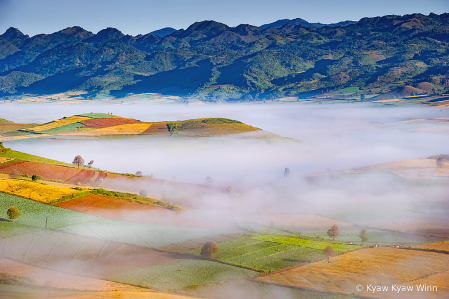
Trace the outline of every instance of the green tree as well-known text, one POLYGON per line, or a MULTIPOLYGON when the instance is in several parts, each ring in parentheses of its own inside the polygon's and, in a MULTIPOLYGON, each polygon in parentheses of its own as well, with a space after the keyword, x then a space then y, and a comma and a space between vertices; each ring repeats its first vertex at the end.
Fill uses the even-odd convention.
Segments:
POLYGON ((213 241, 207 241, 203 246, 201 250, 201 254, 202 256, 206 256, 210 258, 213 258, 215 253, 218 253, 219 251, 219 247, 217 243, 213 241))
POLYGON ((94 162, 94 160, 91 160, 88 164, 89 170, 91 168, 94 162))
POLYGON ((340 235, 339 229, 337 225, 333 225, 332 228, 327 231, 327 235, 330 237, 334 240, 340 235))
POLYGON ((366 230, 367 229, 362 229, 360 232, 359 236, 360 240, 361 238, 362 244, 368 240, 368 234, 366 230))
POLYGON ((323 252, 326 256, 328 259, 328 263, 330 263, 330 257, 334 256, 335 254, 335 252, 332 246, 330 245, 328 245, 323 251, 323 252))
POLYGON ((21 214, 20 210, 16 207, 10 207, 7 211, 7 216, 12 220, 10 221, 14 221, 14 219, 16 219, 20 218, 21 214))

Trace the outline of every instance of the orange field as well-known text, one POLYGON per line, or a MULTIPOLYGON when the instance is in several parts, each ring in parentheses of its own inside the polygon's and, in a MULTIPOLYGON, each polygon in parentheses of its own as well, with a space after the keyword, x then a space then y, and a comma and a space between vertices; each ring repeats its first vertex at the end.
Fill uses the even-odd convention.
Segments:
MULTIPOLYGON (((362 296, 372 296, 379 297, 379 294, 372 294, 366 290, 366 285, 415 285, 415 281, 426 276, 431 280, 431 276, 446 272, 449 267, 449 256, 445 254, 402 249, 384 248, 370 248, 347 253, 330 259, 330 263, 326 260, 298 267, 285 271, 258 278, 260 281, 295 287, 324 291, 346 293, 355 293, 357 285, 365 286, 363 291, 357 293, 362 296)), ((396 293, 381 293, 380 297, 395 297, 396 293)), ((443 288, 448 282, 439 281, 437 287, 443 288)))
POLYGON ((449 252, 449 241, 442 241, 444 242, 440 242, 424 244, 414 246, 414 248, 427 249, 431 249, 447 251, 449 252))
POLYGON ((156 209, 165 210, 164 208, 143 204, 136 202, 132 202, 128 200, 118 198, 114 198, 101 195, 93 194, 88 195, 84 196, 60 203, 55 206, 57 206, 80 212, 98 215, 102 216, 100 215, 103 213, 109 215, 111 211, 118 210, 123 212, 136 210, 140 211, 145 210, 152 210, 156 209))

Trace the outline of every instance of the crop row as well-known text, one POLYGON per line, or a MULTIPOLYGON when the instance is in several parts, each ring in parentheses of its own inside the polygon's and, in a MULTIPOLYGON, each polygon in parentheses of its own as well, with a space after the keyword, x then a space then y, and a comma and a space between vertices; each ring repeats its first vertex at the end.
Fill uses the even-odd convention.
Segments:
POLYGON ((329 245, 333 247, 335 251, 340 253, 350 251, 357 248, 353 245, 342 244, 316 241, 307 239, 288 237, 284 236, 272 235, 261 235, 252 238, 262 241, 273 242, 283 244, 293 245, 316 249, 323 250, 329 245))

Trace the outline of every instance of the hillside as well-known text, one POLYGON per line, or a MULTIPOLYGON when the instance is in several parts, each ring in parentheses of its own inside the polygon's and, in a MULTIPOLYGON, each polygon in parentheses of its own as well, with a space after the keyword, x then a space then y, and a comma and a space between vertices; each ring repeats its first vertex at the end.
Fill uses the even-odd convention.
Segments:
MULTIPOLYGON (((168 35, 157 33, 134 36, 126 35, 114 28, 107 28, 95 34, 78 27, 72 27, 50 34, 42 34, 30 37, 12 27, 0 36, 0 93, 9 100, 19 99, 21 94, 53 94, 71 91, 86 91, 83 97, 89 99, 100 97, 122 97, 130 94, 158 92, 172 95, 191 96, 201 100, 212 101, 240 100, 249 101, 289 96, 333 98, 359 100, 381 100, 420 95, 439 95, 449 92, 448 58, 449 29, 449 14, 431 15, 414 14, 399 16, 392 15, 372 18, 364 18, 354 24, 340 23, 324 26, 296 20, 280 20, 280 24, 262 28, 244 24, 234 27, 213 21, 196 22, 187 28, 175 31, 168 35)), ((436 105, 445 99, 432 98, 427 100, 436 105)))
POLYGON ((63 118, 44 124, 38 125, 34 124, 22 125, 0 125, 0 141, 29 138, 92 138, 129 136, 134 135, 152 135, 177 137, 208 137, 242 133, 261 130, 235 120, 220 118, 205 118, 171 122, 143 122, 138 120, 102 113, 88 113, 63 118))

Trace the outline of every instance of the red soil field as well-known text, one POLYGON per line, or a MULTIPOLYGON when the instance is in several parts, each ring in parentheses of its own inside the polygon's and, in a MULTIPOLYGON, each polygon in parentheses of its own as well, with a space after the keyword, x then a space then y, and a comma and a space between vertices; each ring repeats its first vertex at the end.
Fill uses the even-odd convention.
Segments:
POLYGON ((95 171, 88 170, 84 170, 84 169, 80 171, 68 180, 66 181, 76 184, 79 182, 83 184, 87 184, 91 178, 93 178, 95 174, 95 171))
POLYGON ((132 119, 124 118, 101 118, 97 119, 92 119, 79 121, 87 126, 83 128, 104 128, 114 126, 123 125, 127 124, 140 123, 140 121, 132 119))
POLYGON ((160 252, 140 247, 99 240, 68 234, 57 232, 42 232, 38 234, 32 234, 11 238, 7 240, 0 240, 0 246, 4 257, 15 261, 58 271, 65 273, 74 274, 87 277, 100 277, 133 270, 140 268, 148 267, 172 261, 178 257, 169 253, 160 252))
POLYGON ((146 210, 152 210, 156 209, 165 210, 164 208, 133 202, 123 199, 109 197, 101 195, 93 194, 88 195, 84 196, 60 203, 55 206, 57 206, 80 212, 85 213, 93 214, 97 215, 104 214, 108 215, 115 210, 126 210, 131 211, 135 210, 139 211, 146 210))
POLYGON ((50 179, 64 181, 68 181, 72 177, 76 175, 80 171, 79 169, 61 166, 24 161, 13 161, 13 162, 0 165, 0 171, 3 172, 9 173, 15 169, 20 175, 25 174, 30 175, 28 176, 37 175, 41 176, 45 179, 50 179))
POLYGON ((167 123, 163 122, 165 123, 153 123, 147 130, 140 134, 154 134, 165 133, 169 133, 167 126, 167 123))
POLYGON ((95 180, 95 184, 97 185, 101 185, 99 184, 107 177, 107 173, 100 172, 95 180))

